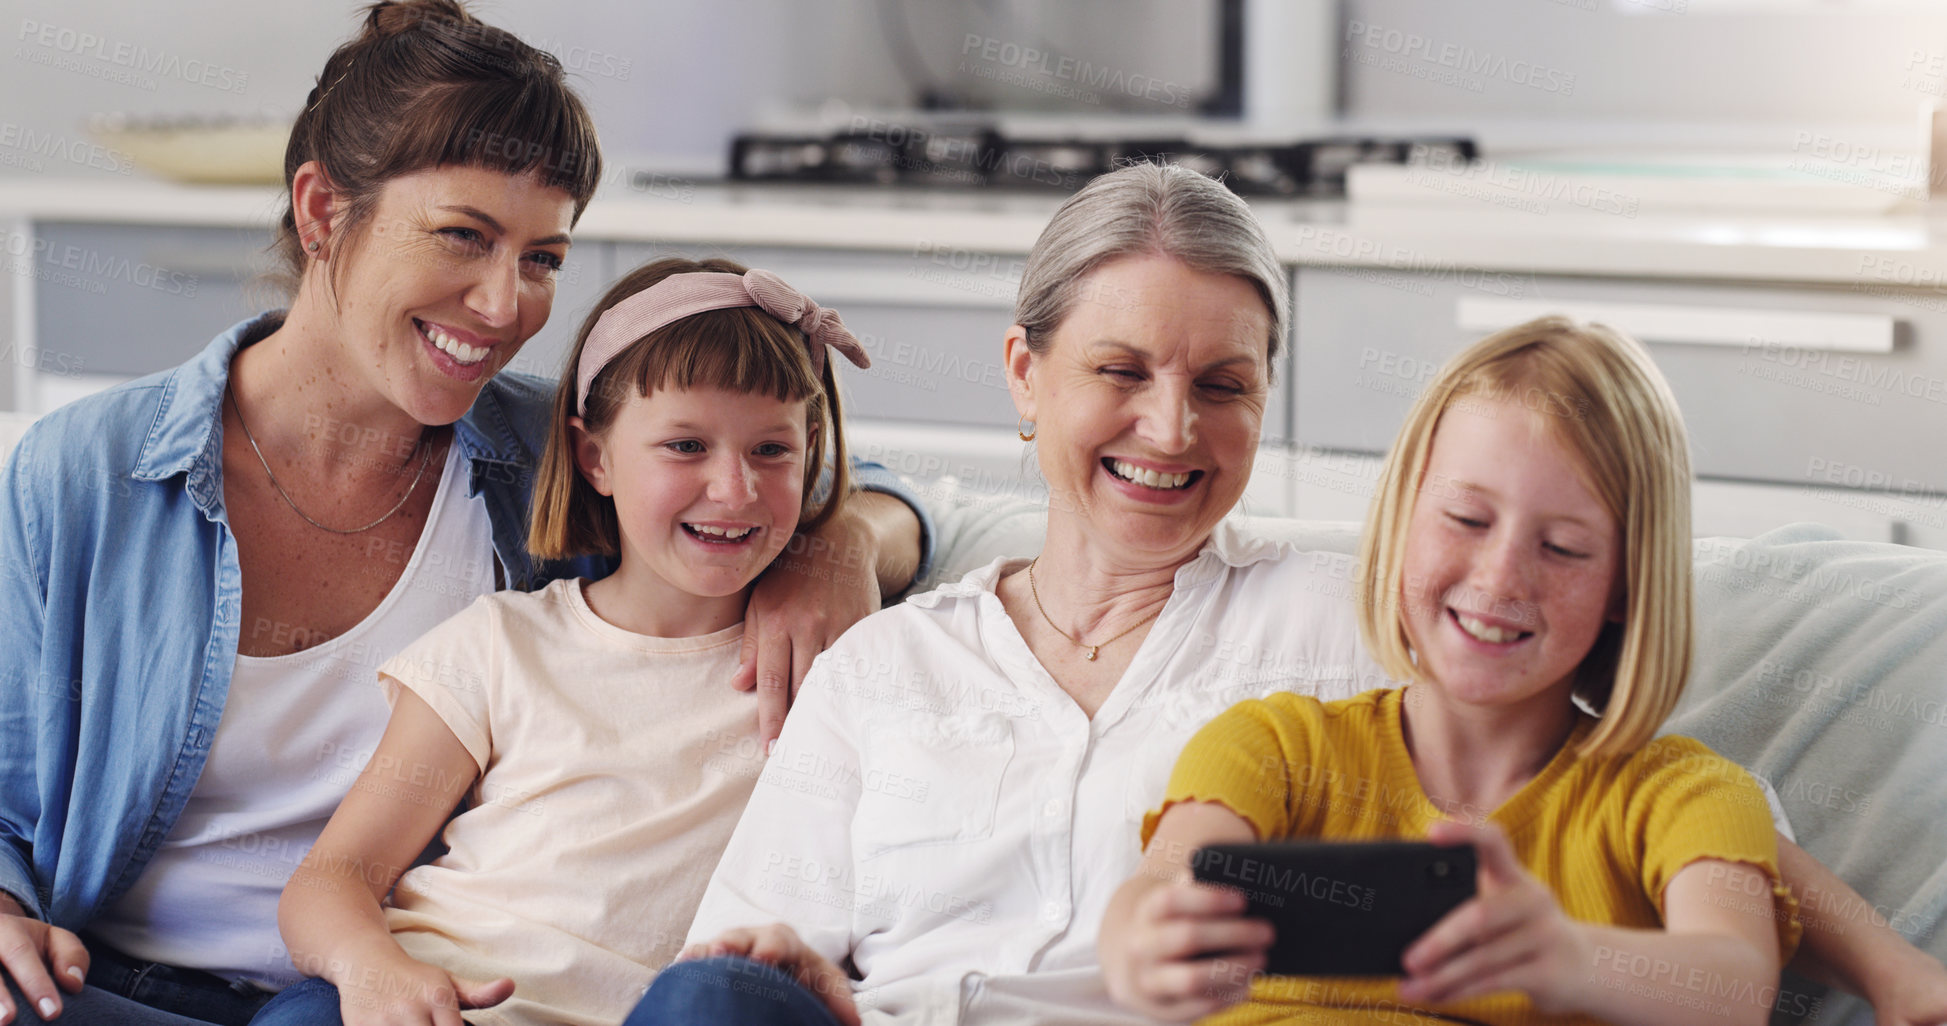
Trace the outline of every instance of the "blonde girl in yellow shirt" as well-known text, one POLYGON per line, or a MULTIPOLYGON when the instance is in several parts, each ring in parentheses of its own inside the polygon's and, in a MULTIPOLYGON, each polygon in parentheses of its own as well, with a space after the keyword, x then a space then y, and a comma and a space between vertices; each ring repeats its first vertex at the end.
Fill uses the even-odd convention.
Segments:
POLYGON ((1451 361, 1418 399, 1387 461, 1366 525, 1358 576, 1361 634, 1378 662, 1408 687, 1329 704, 1290 694, 1237 705, 1202 730, 1180 756, 1161 811, 1145 824, 1145 864, 1115 895, 1100 935, 1107 986, 1121 1004, 1156 1017, 1235 1024, 1330 1022, 1566 1022, 1763 1024, 1777 1001, 1780 963, 1796 940, 1795 904, 1779 882, 1775 836, 1763 796, 1747 773, 1686 738, 1651 739, 1679 697, 1692 660, 1689 470, 1684 426, 1668 387, 1641 346, 1611 330, 1550 317, 1488 337, 1451 361), (1405 950, 1400 978, 1269 978, 1260 973, 1275 930, 1245 916, 1241 893, 1190 882, 1190 858, 1201 845, 1307 837, 1341 840, 1420 837, 1477 848, 1478 892, 1405 950))

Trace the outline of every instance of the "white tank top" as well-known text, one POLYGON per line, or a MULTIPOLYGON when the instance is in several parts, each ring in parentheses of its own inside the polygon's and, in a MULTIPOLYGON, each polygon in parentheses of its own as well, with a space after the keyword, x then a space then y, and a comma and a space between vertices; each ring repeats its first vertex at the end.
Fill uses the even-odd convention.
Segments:
POLYGON ((450 447, 425 530, 398 581, 377 608, 346 633, 294 654, 274 657, 237 656, 229 692, 206 763, 180 817, 131 890, 101 912, 89 928, 95 938, 135 958, 196 969, 277 989, 303 978, 292 965, 277 928, 276 909, 282 889, 371 755, 387 724, 390 710, 377 684, 376 669, 411 642, 494 589, 495 565, 490 522, 483 504, 465 497, 466 465, 456 445, 450 447))

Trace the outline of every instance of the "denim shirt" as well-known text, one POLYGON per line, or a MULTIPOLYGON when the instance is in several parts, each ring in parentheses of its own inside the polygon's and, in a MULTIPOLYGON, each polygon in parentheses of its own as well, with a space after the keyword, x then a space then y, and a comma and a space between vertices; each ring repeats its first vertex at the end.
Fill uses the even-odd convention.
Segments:
MULTIPOLYGON (((77 931, 133 884, 180 816, 209 754, 230 684, 240 631, 241 572, 223 503, 221 418, 231 358, 281 325, 282 313, 267 313, 229 329, 186 364, 72 403, 38 420, 20 441, 0 478, 0 889, 47 922, 77 931)), ((484 502, 507 586, 529 590, 564 576, 603 577, 613 566, 599 557, 537 562, 524 549, 533 472, 546 439, 553 385, 539 378, 503 372, 487 382, 470 411, 454 425, 454 440, 469 469, 468 495, 484 502)), ((859 486, 904 498, 921 520, 923 561, 930 551, 933 531, 922 507, 885 468, 863 463, 853 470, 859 486)))

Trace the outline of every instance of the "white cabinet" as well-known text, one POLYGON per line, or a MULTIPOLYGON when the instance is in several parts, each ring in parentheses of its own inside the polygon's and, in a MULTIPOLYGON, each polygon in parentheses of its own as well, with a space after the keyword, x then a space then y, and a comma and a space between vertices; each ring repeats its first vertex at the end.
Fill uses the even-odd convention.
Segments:
POLYGON ((1385 452, 1412 402, 1445 359, 1495 327, 1548 310, 1602 314, 1643 338, 1676 395, 1689 429, 1698 481, 1694 494, 1695 530, 1701 535, 1752 535, 1797 520, 1824 523, 1850 538, 1947 547, 1947 462, 1939 457, 1947 429, 1947 304, 1928 291, 1539 276, 1524 280, 1523 296, 1487 295, 1453 276, 1373 275, 1354 270, 1307 267, 1297 273, 1296 449, 1282 458, 1298 516, 1335 518, 1362 516, 1376 468, 1360 461, 1385 452))
MULTIPOLYGON (((1377 465, 1412 400, 1444 359, 1482 334, 1492 320, 1554 307, 1650 318, 1638 325, 1686 411, 1699 478, 1695 501, 1699 533, 1749 535, 1798 519, 1828 523, 1850 537, 1947 547, 1947 461, 1939 457, 1947 427, 1947 300, 1924 290, 1558 276, 1425 274, 1307 265, 1295 270, 1293 329, 1265 417, 1264 448, 1245 499, 1248 513, 1361 519, 1377 465), (1737 337, 1738 311, 1756 312, 1748 339, 1737 337)), ((999 355, 1023 264, 1021 254, 921 242, 902 249, 684 243, 676 247, 582 233, 560 279, 552 317, 510 366, 555 379, 581 322, 615 277, 655 257, 724 255, 772 270, 843 315, 874 358, 869 371, 840 365, 847 412, 860 453, 921 478, 948 476, 999 494, 1040 494, 1032 452, 1018 440, 999 355)), ((0 365, 0 405, 33 414, 112 383, 179 364, 234 321, 282 300, 263 280, 270 235, 262 227, 206 227, 25 219, 14 221, 6 237, 11 275, 0 292, 0 316, 11 329, 0 365)))

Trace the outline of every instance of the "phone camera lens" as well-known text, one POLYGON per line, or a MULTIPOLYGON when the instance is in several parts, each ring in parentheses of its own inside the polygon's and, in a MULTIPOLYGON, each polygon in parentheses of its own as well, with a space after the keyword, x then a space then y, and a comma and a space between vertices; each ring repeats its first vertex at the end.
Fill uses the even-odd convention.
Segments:
POLYGON ((1447 860, 1439 860, 1434 862, 1430 866, 1430 874, 1437 879, 1446 879, 1452 874, 1452 866, 1447 860))

